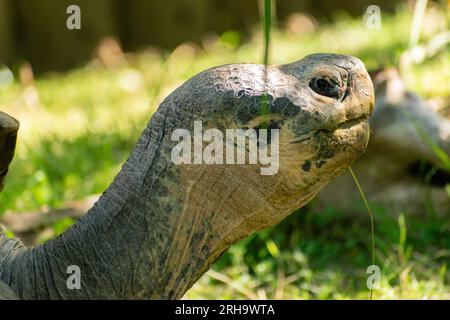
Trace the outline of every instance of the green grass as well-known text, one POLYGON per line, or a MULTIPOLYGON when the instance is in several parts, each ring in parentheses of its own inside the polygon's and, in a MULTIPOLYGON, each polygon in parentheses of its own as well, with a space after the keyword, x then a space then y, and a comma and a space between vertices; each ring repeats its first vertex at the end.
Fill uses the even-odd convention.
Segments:
MULTIPOLYGON (((0 90, 0 109, 16 116, 22 123, 16 156, 4 191, 0 196, 0 215, 9 210, 15 212, 61 206, 66 202, 102 192, 109 184, 132 149, 135 142, 160 101, 177 86, 193 75, 209 67, 234 62, 261 62, 264 45, 261 32, 245 42, 236 31, 229 31, 203 49, 184 44, 171 53, 150 50, 128 56, 126 64, 105 68, 93 63, 65 74, 51 74, 37 80, 33 88, 24 89, 17 83, 0 90)), ((330 202, 328 209, 317 212, 313 203, 298 211, 278 225, 251 236, 232 247, 213 267, 214 271, 207 274, 187 293, 186 298, 235 298, 368 299, 366 267, 371 263, 370 223, 367 214, 355 217, 336 210, 330 202)), ((432 215, 413 216, 386 208, 374 207, 376 251, 375 260, 381 267, 381 288, 374 291, 374 299, 417 298, 450 298, 450 275, 447 269, 450 262, 450 223, 447 217, 432 215)), ((394 17, 383 15, 382 30, 368 30, 359 18, 354 20, 344 16, 338 17, 335 24, 323 25, 312 35, 300 35, 284 29, 273 29, 271 33, 271 63, 291 62, 313 52, 332 52, 356 55, 361 58, 369 69, 396 64, 402 51, 407 48, 412 13, 401 12, 394 17)), ((448 76, 450 54, 446 51, 418 66, 412 66, 404 76, 408 87, 426 97, 449 97, 448 76)), ((53 235, 62 233, 72 222, 69 218, 53 225, 53 235)))
MULTIPOLYGON (((367 217, 349 217, 331 207, 319 214, 312 207, 300 210, 286 219, 279 225, 263 231, 243 241, 231 248, 213 268, 233 279, 230 283, 225 284, 206 274, 186 296, 190 298, 253 298, 245 294, 247 290, 260 298, 305 299, 367 299, 368 295, 366 269, 371 260, 369 228, 367 217), (275 246, 276 250, 269 249, 275 246)), ((374 299, 450 298, 447 268, 449 261, 450 223, 442 219, 428 220, 403 218, 398 221, 385 211, 379 209, 375 211, 376 220, 376 262, 381 268, 381 288, 374 291, 374 299)))

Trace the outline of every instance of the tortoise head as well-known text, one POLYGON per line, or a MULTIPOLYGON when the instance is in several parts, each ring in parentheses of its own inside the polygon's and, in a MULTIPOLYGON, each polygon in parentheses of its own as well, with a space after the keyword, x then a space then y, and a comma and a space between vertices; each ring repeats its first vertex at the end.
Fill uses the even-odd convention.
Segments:
POLYGON ((232 88, 238 98, 233 101, 235 115, 234 120, 241 129, 260 128, 263 122, 268 129, 277 129, 278 137, 269 139, 270 152, 278 155, 271 160, 277 161, 277 165, 269 164, 274 169, 271 174, 261 176, 260 170, 251 169, 251 166, 236 168, 231 166, 226 169, 233 176, 240 176, 247 186, 242 191, 242 197, 252 189, 262 197, 252 205, 253 209, 262 206, 273 209, 262 210, 270 213, 259 215, 265 218, 258 221, 255 213, 252 220, 258 227, 270 225, 284 217, 289 213, 307 203, 323 186, 342 173, 365 151, 369 137, 368 118, 372 112, 374 103, 374 92, 371 80, 362 62, 358 59, 350 56, 330 54, 313 54, 293 63, 267 67, 252 65, 244 66, 245 73, 238 69, 225 74, 230 79, 236 79, 227 83, 237 83, 232 88), (261 103, 264 92, 269 100, 267 114, 261 115, 261 103), (247 86, 253 90, 243 91, 247 86))
MULTIPOLYGON (((364 152, 369 136, 368 118, 373 109, 374 97, 372 82, 362 62, 354 57, 330 54, 315 54, 290 64, 266 67, 254 64, 230 65, 209 70, 197 76, 185 85, 177 95, 189 101, 202 100, 197 109, 189 103, 189 110, 196 109, 196 119, 207 119, 203 128, 219 128, 217 141, 223 139, 229 128, 237 128, 247 136, 258 140, 258 163, 246 162, 240 165, 218 166, 209 164, 188 166, 181 169, 188 186, 202 181, 202 191, 214 188, 233 188, 233 199, 224 203, 222 207, 252 226, 243 231, 259 229, 272 225, 311 200, 324 185, 340 174, 364 152), (254 135, 251 130, 258 131, 254 135)), ((238 139, 231 139, 220 153, 219 159, 223 159, 228 152, 228 145, 232 149, 238 139)), ((250 144, 240 149, 246 152, 246 160, 250 160, 253 149, 250 144)), ((204 192, 198 192, 197 199, 199 203, 208 201, 204 192)), ((176 105, 179 100, 169 101, 171 106, 176 105)), ((222 190, 216 194, 225 194, 222 190)))
POLYGON ((291 109, 296 111, 285 120, 280 128, 280 173, 284 180, 291 181, 302 189, 313 184, 321 186, 340 174, 363 153, 367 145, 369 137, 369 131, 368 118, 372 112, 374 103, 374 92, 371 80, 362 62, 357 58, 345 55, 327 54, 312 54, 294 63, 274 67, 281 73, 280 77, 289 83, 280 97, 287 97, 291 109))

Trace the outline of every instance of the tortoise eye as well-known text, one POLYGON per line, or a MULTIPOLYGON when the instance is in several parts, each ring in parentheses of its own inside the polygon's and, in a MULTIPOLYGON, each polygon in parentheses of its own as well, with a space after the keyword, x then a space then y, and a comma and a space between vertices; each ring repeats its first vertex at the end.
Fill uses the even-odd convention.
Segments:
POLYGON ((329 97, 338 99, 340 94, 340 88, 339 84, 336 83, 324 78, 313 78, 309 83, 309 87, 315 92, 321 95, 329 97))

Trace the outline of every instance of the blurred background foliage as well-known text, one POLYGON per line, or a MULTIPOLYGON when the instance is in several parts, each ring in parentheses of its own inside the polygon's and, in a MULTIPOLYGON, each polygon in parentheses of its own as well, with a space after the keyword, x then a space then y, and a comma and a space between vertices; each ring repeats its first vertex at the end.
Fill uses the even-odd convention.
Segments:
MULTIPOLYGON (((182 42, 191 41, 199 44, 209 35, 222 34, 229 39, 237 34, 224 33, 231 30, 239 32, 239 38, 246 40, 250 39, 255 27, 258 27, 261 7, 261 0, 167 0, 163 1, 145 0, 124 1, 120 0, 98 0, 94 1, 84 0, 0 0, 0 61, 13 62, 20 58, 30 61, 37 72, 66 69, 77 65, 89 59, 101 39, 112 35, 120 41, 126 51, 133 51, 149 45, 172 50, 182 42), (74 32, 64 27, 67 19, 66 8, 75 4, 82 8, 83 25, 80 31, 74 32)), ((273 11, 282 22, 293 12, 301 11, 328 20, 339 14, 360 16, 367 6, 373 4, 382 5, 384 11, 392 13, 401 1, 345 0, 330 1, 324 0, 277 0, 273 11)))
MULTIPOLYGON (((18 118, 21 122, 17 153, 9 174, 6 188, 0 196, 0 214, 63 207, 67 201, 78 200, 100 193, 110 184, 160 101, 185 80, 204 69, 221 64, 243 62, 261 62, 263 45, 260 24, 260 4, 256 1, 93 1, 69 1, 82 7, 82 31, 68 31, 65 27, 67 1, 0 0, 0 109, 18 118)), ((327 299, 368 298, 366 269, 370 262, 370 224, 367 216, 350 216, 333 208, 333 203, 318 212, 313 201, 278 225, 258 233, 233 246, 187 294, 185 298, 227 298, 327 299)), ((288 63, 314 52, 331 52, 355 55, 362 59, 369 70, 398 65, 400 55, 407 48, 412 17, 413 1, 298 1, 276 0, 270 53, 271 63, 288 63), (368 4, 380 4, 382 16, 382 30, 369 30, 362 19, 368 4)), ((409 216, 407 212, 391 212, 390 208, 375 207, 376 245, 376 261, 382 268, 381 288, 374 291, 374 298, 450 298, 450 274, 447 270, 450 260, 450 222, 447 217, 428 216, 409 216)), ((424 97, 450 97, 449 77, 450 55, 447 50, 420 64, 411 66, 404 75, 406 85, 424 97)), ((448 3, 429 3, 421 36, 424 41, 449 27, 448 3)), ((41 242, 62 232, 74 222, 70 217, 39 230, 41 242)))

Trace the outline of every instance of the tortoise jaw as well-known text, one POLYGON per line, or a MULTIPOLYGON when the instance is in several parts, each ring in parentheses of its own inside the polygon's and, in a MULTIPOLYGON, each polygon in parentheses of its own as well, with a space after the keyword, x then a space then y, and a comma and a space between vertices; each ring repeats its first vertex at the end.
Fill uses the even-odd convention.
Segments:
POLYGON ((352 163, 363 154, 367 146, 369 138, 369 125, 366 117, 365 119, 353 119, 340 124, 335 130, 318 130, 312 138, 313 140, 317 141, 317 153, 314 157, 314 162, 317 168, 327 171, 341 168, 345 168, 352 163))
POLYGON ((336 129, 333 131, 340 129, 348 129, 363 122, 367 122, 368 120, 368 115, 363 115, 357 118, 349 119, 337 125, 336 129))

